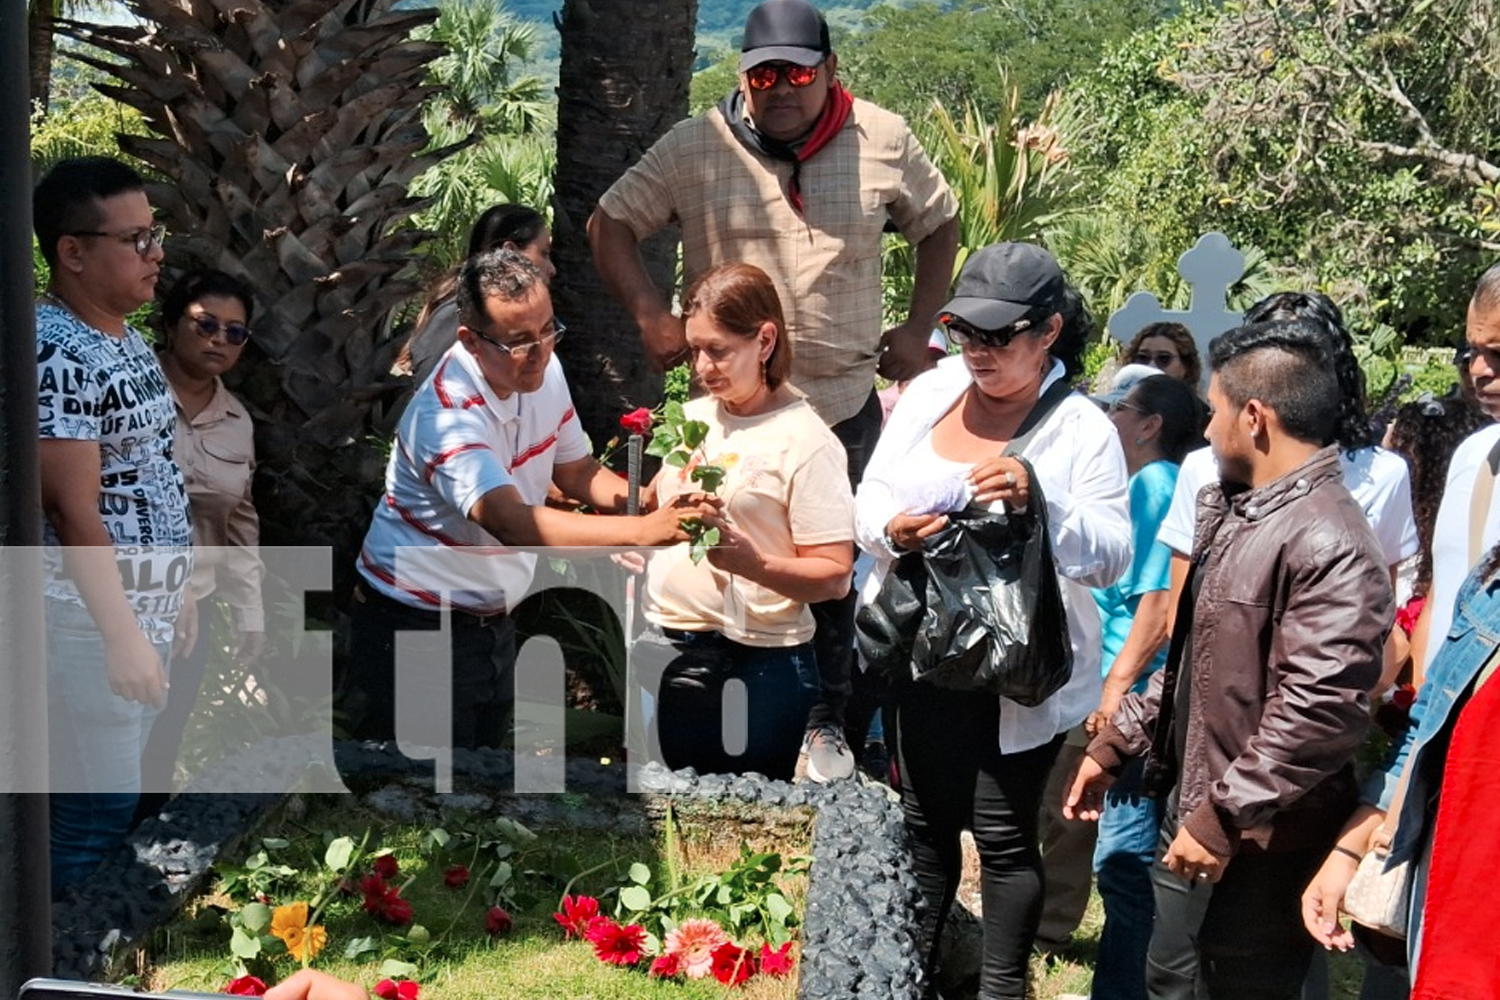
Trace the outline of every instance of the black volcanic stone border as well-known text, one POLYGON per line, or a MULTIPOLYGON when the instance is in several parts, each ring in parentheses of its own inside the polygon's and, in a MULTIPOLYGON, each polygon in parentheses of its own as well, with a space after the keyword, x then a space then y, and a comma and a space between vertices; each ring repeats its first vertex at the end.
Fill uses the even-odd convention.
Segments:
MULTIPOLYGON (((766 807, 810 809, 813 813, 813 857, 802 929, 801 1000, 919 1000, 921 970, 914 934, 920 897, 910 865, 901 812, 884 787, 853 780, 825 786, 774 781, 758 775, 702 775, 650 765, 639 771, 638 785, 645 794, 715 800, 733 800, 766 807)), ((141 824, 127 843, 84 884, 53 906, 54 975, 76 979, 100 978, 112 953, 165 922, 202 885, 217 854, 230 848, 281 800, 282 796, 189 792, 172 801, 158 817, 141 824)), ((338 743, 334 750, 340 773, 352 782, 381 777, 431 779, 431 763, 409 759, 381 745, 338 743)), ((500 790, 512 788, 512 756, 506 751, 454 751, 453 776, 500 790)), ((567 792, 599 796, 625 795, 625 768, 572 759, 566 765, 567 792)), ((301 739, 274 743, 253 756, 256 773, 263 776, 280 762, 286 774, 296 776, 316 754, 301 739)), ((249 782, 235 780, 233 763, 204 781, 207 787, 246 787, 249 782)))

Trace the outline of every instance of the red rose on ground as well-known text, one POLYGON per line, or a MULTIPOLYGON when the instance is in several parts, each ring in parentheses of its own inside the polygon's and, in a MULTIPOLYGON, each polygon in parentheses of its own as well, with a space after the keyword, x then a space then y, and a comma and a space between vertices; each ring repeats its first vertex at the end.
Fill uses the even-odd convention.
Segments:
POLYGON ((678 956, 674 953, 667 953, 656 958, 652 963, 649 970, 649 974, 656 977, 669 978, 675 977, 680 974, 680 964, 678 956))
POLYGON ((363 907, 367 913, 378 916, 383 912, 387 888, 380 876, 371 874, 362 878, 359 884, 359 889, 363 897, 363 907))
POLYGON ((229 995, 242 996, 263 996, 267 990, 267 984, 256 976, 246 975, 230 980, 222 992, 229 995))
POLYGON ((384 979, 377 983, 373 990, 374 994, 382 1000, 417 1000, 420 992, 420 984, 414 981, 406 980, 398 982, 388 979, 384 979))
POLYGON ((791 973, 795 964, 795 958, 790 954, 791 942, 786 942, 777 951, 772 951, 768 944, 762 944, 759 956, 759 965, 760 971, 775 976, 784 976, 791 973))
POLYGON ((591 921, 599 917, 599 903, 594 897, 563 895, 561 902, 561 910, 553 915, 554 919, 564 928, 566 938, 577 937, 581 939, 586 937, 591 921))
POLYGON ((393 888, 387 891, 381 917, 388 922, 397 926, 403 926, 410 923, 413 918, 413 909, 411 903, 399 895, 399 890, 393 888))
POLYGON ((498 937, 509 933, 513 925, 513 920, 510 914, 504 909, 498 906, 492 906, 487 913, 485 919, 485 931, 492 937, 498 937))
POLYGON ((646 435, 651 432, 654 420, 651 410, 645 407, 641 407, 624 415, 620 419, 620 425, 627 433, 646 435))
POLYGON ((600 918, 591 922, 586 934, 588 939, 593 945, 596 956, 600 961, 620 965, 634 965, 642 958, 645 941, 645 929, 639 925, 633 924, 623 927, 606 918, 600 918))
POLYGON ((387 854, 376 858, 373 864, 373 871, 383 879, 389 881, 399 876, 399 864, 393 855, 387 854))
POLYGON ((453 865, 444 872, 444 882, 447 887, 456 889, 464 887, 470 879, 470 872, 467 866, 461 865, 453 865))
POLYGON ((727 943, 714 950, 712 973, 717 980, 726 985, 738 985, 749 979, 755 972, 755 957, 732 943, 727 943))

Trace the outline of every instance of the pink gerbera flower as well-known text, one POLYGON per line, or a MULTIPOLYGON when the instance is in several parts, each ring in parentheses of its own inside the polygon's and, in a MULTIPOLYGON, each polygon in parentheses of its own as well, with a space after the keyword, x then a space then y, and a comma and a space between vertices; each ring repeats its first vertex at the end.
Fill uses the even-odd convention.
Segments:
POLYGON ((681 970, 691 979, 705 978, 712 972, 715 950, 730 941, 728 936, 714 920, 700 918, 692 918, 684 921, 665 936, 664 953, 677 955, 681 970))

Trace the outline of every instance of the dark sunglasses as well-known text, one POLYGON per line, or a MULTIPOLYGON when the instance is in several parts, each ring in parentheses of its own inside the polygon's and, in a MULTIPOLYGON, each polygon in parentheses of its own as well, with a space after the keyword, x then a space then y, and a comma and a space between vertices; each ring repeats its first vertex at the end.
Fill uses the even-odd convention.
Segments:
POLYGON ((988 330, 979 328, 951 314, 939 315, 939 322, 950 341, 961 348, 971 346, 997 348, 1004 348, 1018 335, 1034 325, 1032 321, 1024 319, 998 330, 988 330))
POLYGON ((780 78, 784 77, 793 88, 804 88, 810 85, 816 80, 818 73, 818 66, 804 66, 793 64, 760 64, 746 71, 746 78, 751 88, 758 91, 767 91, 774 87, 780 78))
POLYGON ((1179 355, 1171 352, 1160 352, 1138 351, 1132 360, 1136 363, 1161 368, 1165 368, 1179 360, 1179 355))
POLYGON ((207 314, 188 317, 198 335, 207 340, 211 340, 222 331, 225 341, 231 346, 241 346, 250 338, 250 330, 245 325, 237 322, 222 323, 214 316, 207 314))

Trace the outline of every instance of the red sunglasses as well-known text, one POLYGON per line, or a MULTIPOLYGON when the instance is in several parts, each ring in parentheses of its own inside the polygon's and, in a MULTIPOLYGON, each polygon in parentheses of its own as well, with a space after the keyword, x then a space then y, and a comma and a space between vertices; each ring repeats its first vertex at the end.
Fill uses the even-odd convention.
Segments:
POLYGON ((746 71, 746 78, 752 89, 759 91, 770 90, 783 76, 793 88, 803 88, 812 84, 817 77, 819 67, 790 64, 760 64, 746 71))

